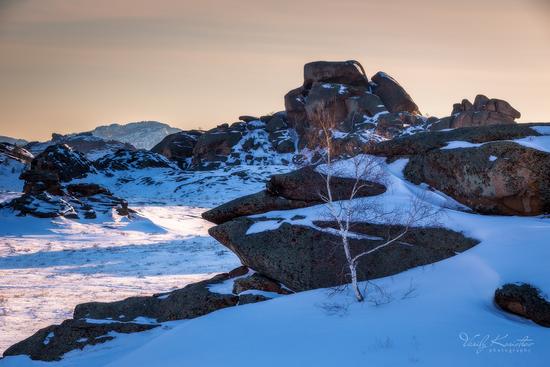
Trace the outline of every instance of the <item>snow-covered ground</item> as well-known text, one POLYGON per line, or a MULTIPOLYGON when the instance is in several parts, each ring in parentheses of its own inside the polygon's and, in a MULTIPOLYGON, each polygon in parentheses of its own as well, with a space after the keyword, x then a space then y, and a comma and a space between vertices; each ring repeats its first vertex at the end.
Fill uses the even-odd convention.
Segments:
MULTIPOLYGON (((15 342, 31 335, 39 329, 71 317, 72 311, 77 304, 90 301, 112 301, 138 295, 147 295, 183 287, 188 283, 202 280, 220 272, 228 271, 240 265, 236 256, 208 235, 207 231, 211 224, 201 219, 200 214, 207 209, 231 199, 263 189, 266 177, 277 172, 288 170, 288 167, 270 167, 253 166, 235 169, 180 174, 169 176, 161 169, 117 172, 116 176, 91 175, 82 181, 101 183, 117 194, 129 200, 130 206, 140 214, 130 221, 116 216, 109 218, 101 217, 97 220, 41 219, 30 217, 17 217, 9 210, 0 210, 0 353, 15 342)), ((17 192, 1 191, 0 202, 19 196, 17 192)), ((21 182, 15 182, 15 188, 22 187, 21 182)))
MULTIPOLYGON (((415 197, 441 209, 439 223, 481 241, 477 246, 452 258, 377 280, 367 286, 367 302, 359 305, 347 291, 337 293, 326 288, 278 298, 267 302, 224 309, 196 319, 164 323, 162 327, 141 333, 119 336, 113 341, 68 353, 62 361, 54 363, 33 362, 26 357, 11 357, 0 361, 0 366, 104 366, 363 366, 547 366, 550 359, 550 329, 500 311, 493 303, 494 290, 506 282, 528 282, 538 287, 546 294, 550 293, 550 241, 550 217, 511 217, 480 215, 465 212, 448 197, 404 181, 402 175, 405 159, 384 167, 388 173, 388 190, 380 197, 357 200, 382 200, 388 207, 407 208, 415 197)), ((215 253, 221 249, 202 235, 207 225, 194 217, 200 209, 191 210, 183 220, 183 208, 143 206, 139 209, 151 222, 145 220, 127 225, 135 227, 135 234, 130 228, 109 230, 109 241, 136 236, 121 247, 147 247, 150 239, 174 236, 181 242, 195 241, 207 247, 210 242, 213 248, 196 255, 205 261, 196 273, 203 274, 211 263, 223 270, 237 263, 230 253, 220 257, 215 253)), ((153 249, 150 260, 135 260, 145 268, 148 261, 156 263, 149 268, 151 272, 161 269, 162 275, 147 273, 142 277, 126 263, 114 268, 107 260, 121 261, 127 257, 117 253, 104 256, 102 264, 105 270, 76 261, 76 269, 81 279, 90 270, 89 279, 61 292, 71 298, 76 286, 110 282, 123 277, 131 284, 142 288, 144 281, 150 281, 151 290, 164 279, 188 276, 193 272, 163 263, 178 258, 178 253, 168 256, 153 249)), ((68 234, 43 255, 50 260, 39 260, 39 252, 29 249, 28 256, 37 256, 32 268, 23 270, 29 278, 46 269, 39 264, 44 263, 58 276, 72 276, 70 256, 55 255, 66 242, 89 248, 92 242, 88 242, 73 222, 67 229, 68 234)), ((212 205, 261 188, 261 184, 238 185, 235 177, 221 180, 231 187, 235 196, 222 196, 224 191, 210 190, 198 177, 204 200, 212 205)), ((307 218, 298 220, 307 225, 321 213, 318 207, 266 214, 274 218, 258 230, 268 230, 299 213, 307 218)), ((19 234, 7 240, 12 246, 39 238, 46 247, 48 232, 38 227, 31 238, 19 234)), ((11 266, 7 275, 16 274, 16 260, 2 254, 1 267, 11 266)), ((25 284, 25 277, 21 275, 9 284, 25 284)), ((183 260, 188 252, 180 258, 182 268, 193 269, 194 264, 187 268, 183 260)), ((104 300, 121 298, 122 291, 114 297, 105 296, 104 300)), ((27 256, 22 245, 21 253, 14 256, 27 256)), ((172 243, 165 246, 180 249, 172 243)), ((99 237, 107 238, 104 231, 99 237)))

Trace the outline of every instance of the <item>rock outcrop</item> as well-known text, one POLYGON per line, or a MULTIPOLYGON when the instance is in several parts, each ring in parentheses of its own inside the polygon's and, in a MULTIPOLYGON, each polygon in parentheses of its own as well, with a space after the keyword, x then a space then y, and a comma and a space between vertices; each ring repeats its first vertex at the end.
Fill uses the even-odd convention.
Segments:
POLYGON ((496 304, 505 311, 527 318, 544 327, 550 327, 550 302, 543 297, 538 289, 528 284, 506 284, 495 291, 494 298, 496 304))
MULTIPOLYGON (((209 233, 238 256, 242 263, 258 272, 287 286, 294 291, 300 291, 349 283, 343 249, 339 248, 337 236, 324 230, 332 225, 328 223, 316 223, 317 228, 284 222, 275 229, 246 234, 251 226, 265 219, 244 217, 232 220, 211 228, 209 233)), ((377 278, 398 273, 413 267, 429 264, 453 256, 474 246, 478 242, 455 232, 441 228, 417 228, 410 231, 398 244, 384 248, 362 259, 358 267, 359 276, 361 280, 377 278)), ((403 228, 396 226, 387 226, 358 223, 353 227, 357 233, 368 235, 370 239, 351 239, 353 251, 367 250, 379 245, 386 236, 399 233, 403 228), (377 237, 381 240, 371 239, 377 237)))
POLYGON ((400 112, 408 112, 412 114, 420 114, 419 109, 410 96, 405 90, 397 81, 387 74, 383 72, 379 72, 372 77, 373 85, 373 93, 379 96, 388 111, 393 113, 400 112))
POLYGON ((203 133, 202 131, 194 130, 184 131, 172 134, 167 136, 150 150, 153 152, 162 155, 169 159, 177 162, 180 167, 184 169, 189 167, 193 156, 193 150, 199 138, 203 133))
MULTIPOLYGON (((203 213, 201 217, 214 223, 219 224, 238 217, 269 212, 270 211, 295 209, 315 205, 322 203, 321 196, 326 195, 325 178, 312 167, 308 166, 286 174, 273 175, 267 183, 264 191, 238 198, 203 213)), ((349 199, 355 180, 349 178, 333 177, 331 181, 331 189, 334 200, 349 199)), ((356 197, 362 197, 379 195, 385 192, 385 186, 374 182, 361 181, 361 188, 357 193, 356 197)))
POLYGON ((61 182, 68 182, 74 179, 83 177, 90 173, 95 171, 90 161, 81 153, 73 150, 67 145, 62 144, 60 145, 53 145, 49 147, 33 159, 29 170, 24 172, 21 177, 25 182, 24 193, 40 193, 45 191, 50 194, 57 195, 61 193, 60 188, 61 182))
POLYGON ((540 133, 532 128, 542 124, 514 124, 512 125, 495 125, 475 127, 461 128, 448 131, 429 131, 421 132, 411 135, 398 137, 391 140, 382 141, 376 144, 364 145, 362 150, 366 153, 388 157, 392 157, 415 155, 421 155, 431 150, 442 148, 452 141, 461 141, 476 144, 489 142, 524 138, 530 136, 540 136, 540 133))
POLYGON ((101 302, 91 302, 78 305, 74 310, 73 319, 67 320, 59 325, 53 325, 40 330, 32 336, 10 347, 4 352, 4 356, 26 355, 35 360, 52 361, 61 359, 65 353, 77 349, 81 349, 88 345, 94 345, 114 339, 110 332, 121 333, 132 333, 145 331, 159 326, 161 322, 196 318, 221 309, 238 305, 264 301, 270 299, 267 292, 283 294, 291 293, 277 282, 257 274, 249 275, 250 271, 247 267, 239 267, 227 273, 219 274, 210 279, 188 285, 184 288, 147 297, 131 297, 121 301, 105 303, 101 302), (220 293, 213 289, 225 282, 234 282, 228 286, 234 292, 220 293), (147 317, 146 322, 140 321, 147 317))
POLYGON ((407 92, 392 78, 381 71, 374 76, 370 83, 361 65, 357 61, 334 62, 320 62, 307 63, 304 67, 304 82, 302 86, 288 92, 285 96, 285 106, 289 125, 297 131, 302 141, 302 146, 313 146, 316 142, 309 142, 312 136, 316 135, 323 126, 349 133, 371 129, 375 126, 379 115, 391 112, 396 114, 391 118, 392 122, 401 117, 401 128, 398 132, 384 133, 384 136, 393 136, 401 133, 411 125, 423 124, 425 119, 413 117, 420 114, 417 106, 407 92), (400 113, 411 117, 403 118, 400 113))
POLYGON ((509 124, 516 124, 515 119, 522 117, 520 112, 515 109, 506 101, 498 99, 491 99, 481 94, 476 96, 473 105, 469 100, 465 99, 460 103, 454 104, 451 116, 442 119, 434 123, 431 129, 436 130, 465 127, 478 126, 483 126, 509 124))
POLYGON ((21 179, 25 180, 24 189, 24 194, 2 205, 15 211, 20 215, 30 215, 41 218, 50 218, 62 216, 74 219, 82 218, 93 219, 99 214, 108 214, 114 208, 119 215, 126 216, 133 212, 126 201, 114 195, 108 190, 96 184, 81 183, 77 184, 67 184, 74 179, 81 178, 96 171, 92 164, 82 153, 74 151, 66 145, 52 145, 31 161, 30 168, 21 174, 21 179))
POLYGON ((82 349, 88 345, 94 345, 106 342, 115 338, 111 333, 120 333, 125 334, 145 331, 160 326, 153 324, 125 323, 118 322, 100 323, 92 323, 85 320, 76 320, 70 319, 63 322, 59 325, 54 325, 41 329, 32 336, 8 348, 3 354, 4 357, 22 355, 28 355, 32 360, 51 361, 60 360, 64 354, 76 349, 82 349))
POLYGON ((550 154, 510 142, 489 142, 480 146, 450 149, 435 149, 410 158, 404 172, 407 179, 416 184, 425 183, 445 193, 460 202, 483 214, 526 215, 537 215, 550 212, 550 154))

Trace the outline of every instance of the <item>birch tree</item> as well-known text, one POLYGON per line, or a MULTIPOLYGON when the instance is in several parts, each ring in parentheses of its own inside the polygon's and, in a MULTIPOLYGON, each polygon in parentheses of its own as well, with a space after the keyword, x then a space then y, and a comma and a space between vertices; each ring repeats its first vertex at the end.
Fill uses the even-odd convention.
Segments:
POLYGON ((322 171, 325 186, 323 192, 319 194, 327 209, 328 217, 335 225, 340 244, 345 255, 347 269, 353 292, 357 301, 362 302, 365 298, 360 288, 357 269, 360 260, 391 245, 410 245, 402 242, 403 238, 411 229, 415 225, 435 215, 431 207, 425 204, 422 198, 414 198, 406 212, 393 209, 385 210, 383 203, 375 198, 359 199, 358 194, 373 182, 381 183, 387 186, 388 175, 384 169, 380 158, 350 151, 345 162, 345 173, 342 167, 342 156, 347 155, 340 148, 336 157, 333 133, 333 124, 330 116, 321 115, 327 113, 322 111, 318 119, 321 123, 319 146, 324 155, 322 171), (390 235, 381 243, 370 249, 358 252, 353 249, 350 239, 358 237, 356 233, 352 231, 353 224, 358 222, 379 223, 401 228, 398 233, 390 235), (336 199, 333 194, 334 190, 332 184, 333 177, 343 175, 354 180, 347 197, 336 199))

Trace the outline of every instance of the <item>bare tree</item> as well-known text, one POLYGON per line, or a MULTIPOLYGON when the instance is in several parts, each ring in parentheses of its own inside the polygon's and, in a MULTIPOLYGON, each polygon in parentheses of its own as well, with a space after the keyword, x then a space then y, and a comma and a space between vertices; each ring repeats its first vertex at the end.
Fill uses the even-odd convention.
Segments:
POLYGON ((335 223, 335 229, 345 256, 347 269, 356 300, 362 302, 365 298, 360 288, 357 268, 361 259, 391 245, 398 244, 411 245, 402 241, 405 236, 414 225, 435 215, 431 207, 425 204, 421 197, 413 199, 408 210, 404 212, 395 209, 385 210, 383 204, 375 198, 363 199, 358 198, 359 194, 374 182, 387 184, 387 175, 380 158, 343 150, 335 144, 333 119, 327 114, 330 109, 320 108, 317 112, 317 121, 320 121, 321 129, 318 144, 324 155, 322 171, 325 187, 319 194, 327 209, 329 219, 335 223), (398 233, 389 233, 382 243, 370 249, 358 252, 353 250, 350 239, 360 237, 372 240, 372 237, 355 233, 351 228, 358 222, 371 222, 387 224, 400 228, 398 233), (353 184, 344 198, 334 196, 333 178, 342 175, 353 179, 353 184), (339 152, 334 154, 336 146, 339 152), (349 157, 342 161, 342 156, 349 157))

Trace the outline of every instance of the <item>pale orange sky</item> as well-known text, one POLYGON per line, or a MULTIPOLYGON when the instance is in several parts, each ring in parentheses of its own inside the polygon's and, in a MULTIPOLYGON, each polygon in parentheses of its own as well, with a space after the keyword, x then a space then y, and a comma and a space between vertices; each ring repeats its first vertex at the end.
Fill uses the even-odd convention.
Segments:
POLYGON ((419 1, 401 0, 368 1, 364 0, 195 1, 179 0, 0 0, 0 134, 29 139, 47 139, 52 132, 68 133, 92 129, 102 123, 158 120, 184 129, 212 127, 222 122, 235 122, 240 114, 261 114, 282 110, 284 93, 302 84, 302 68, 305 61, 359 59, 370 76, 380 69, 388 72, 406 88, 425 114, 440 116, 449 115, 453 103, 480 93, 507 100, 522 113, 521 121, 550 121, 550 7, 547 0, 423 0, 419 1))

